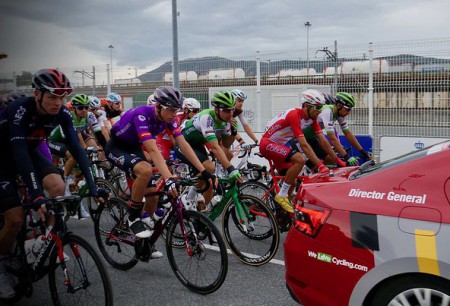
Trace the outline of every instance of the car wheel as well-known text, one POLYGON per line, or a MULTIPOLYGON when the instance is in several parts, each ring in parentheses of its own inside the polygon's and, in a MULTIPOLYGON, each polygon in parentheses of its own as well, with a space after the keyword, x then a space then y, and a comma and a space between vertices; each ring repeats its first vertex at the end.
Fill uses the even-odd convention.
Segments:
POLYGON ((404 277, 398 278, 382 286, 376 293, 372 301, 367 304, 374 306, 388 306, 415 305, 447 305, 450 300, 450 284, 449 282, 437 277, 420 275, 410 275, 404 277))

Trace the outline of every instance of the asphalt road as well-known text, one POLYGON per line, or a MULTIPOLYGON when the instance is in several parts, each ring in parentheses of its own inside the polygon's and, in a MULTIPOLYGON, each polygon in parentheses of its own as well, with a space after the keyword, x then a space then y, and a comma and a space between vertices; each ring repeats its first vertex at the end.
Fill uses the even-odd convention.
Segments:
MULTIPOLYGON (((230 253, 228 257, 229 261, 228 273, 225 282, 219 290, 209 295, 201 295, 191 292, 180 283, 174 274, 166 257, 160 259, 152 260, 148 263, 139 263, 129 271, 117 271, 104 261, 105 266, 107 267, 113 288, 114 300, 115 305, 230 305, 297 305, 290 296, 285 286, 283 252, 282 244, 286 236, 285 232, 280 243, 280 247, 273 261, 261 267, 253 267, 242 264, 230 253)), ((46 277, 35 284, 34 294, 30 299, 24 298, 16 305, 39 306, 52 304, 48 287, 48 279, 46 277)), ((81 220, 71 219, 68 223, 69 230, 83 237, 93 244, 99 254, 94 235, 93 224, 90 219, 81 220)), ((159 240, 156 248, 166 254, 164 240, 159 240)))

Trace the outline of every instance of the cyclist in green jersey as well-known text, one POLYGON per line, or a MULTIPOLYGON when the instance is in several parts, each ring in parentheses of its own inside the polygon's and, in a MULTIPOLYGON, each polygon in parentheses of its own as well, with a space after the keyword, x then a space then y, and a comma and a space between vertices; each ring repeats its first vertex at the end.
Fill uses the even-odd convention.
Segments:
MULTIPOLYGON (((350 129, 345 119, 351 112, 352 108, 356 105, 355 99, 351 94, 344 92, 337 92, 336 98, 328 94, 324 94, 327 105, 324 106, 321 113, 318 118, 319 123, 326 134, 331 144, 344 162, 346 166, 355 166, 359 164, 357 159, 354 157, 350 157, 339 141, 338 134, 334 123, 337 121, 344 135, 348 141, 355 149, 359 151, 363 158, 369 159, 373 158, 370 154, 364 150, 350 129)), ((308 140, 313 133, 308 129, 304 132, 308 140)))
MULTIPOLYGON (((229 148, 234 141, 237 131, 233 130, 230 123, 233 117, 233 113, 235 110, 235 100, 231 92, 225 91, 215 92, 212 98, 211 102, 214 108, 208 109, 202 111, 186 122, 185 126, 182 131, 186 141, 190 144, 198 158, 209 172, 215 172, 215 164, 209 159, 205 144, 214 155, 219 163, 227 170, 229 177, 237 180, 241 180, 239 171, 233 167, 219 144, 219 140, 225 148, 229 148)), ((183 154, 178 146, 175 146, 175 152, 177 156, 182 162, 192 166, 192 165, 183 154)), ((204 193, 205 203, 209 203, 213 196, 213 191, 212 186, 204 193)), ((186 199, 189 201, 195 201, 196 192, 194 190, 188 194, 186 199)), ((200 210, 204 209, 200 206, 200 210)))
MULTIPOLYGON (((97 146, 94 138, 91 134, 88 128, 97 123, 97 119, 92 113, 88 113, 89 105, 89 99, 87 95, 81 94, 77 94, 70 100, 74 110, 70 112, 74 127, 76 133, 83 149, 92 146, 97 146)), ((66 157, 67 159, 64 165, 64 176, 66 183, 66 188, 73 182, 69 177, 73 169, 76 165, 76 161, 67 149, 66 138, 60 126, 57 126, 51 133, 49 139, 49 146, 52 153, 53 154, 59 157, 66 157)))

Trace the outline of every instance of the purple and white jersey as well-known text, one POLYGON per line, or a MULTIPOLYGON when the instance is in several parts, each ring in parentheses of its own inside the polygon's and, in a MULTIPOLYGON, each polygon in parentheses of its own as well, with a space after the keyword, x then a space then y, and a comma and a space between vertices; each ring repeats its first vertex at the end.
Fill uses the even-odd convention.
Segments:
POLYGON ((114 124, 111 130, 111 134, 115 136, 120 142, 132 145, 135 145, 151 139, 155 139, 157 135, 165 131, 172 135, 175 138, 182 135, 178 124, 175 119, 170 123, 162 122, 157 119, 156 114, 156 108, 154 104, 149 106, 140 106, 126 111, 118 122, 114 124))

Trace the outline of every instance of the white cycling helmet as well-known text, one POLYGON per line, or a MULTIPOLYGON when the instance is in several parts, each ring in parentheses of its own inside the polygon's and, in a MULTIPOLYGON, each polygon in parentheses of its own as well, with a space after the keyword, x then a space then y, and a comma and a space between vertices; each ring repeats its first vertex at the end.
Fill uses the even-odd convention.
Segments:
POLYGON ((122 99, 120 95, 116 93, 109 93, 106 98, 106 101, 114 103, 121 103, 122 101, 122 99))
POLYGON ((95 96, 88 96, 89 101, 89 105, 91 107, 89 108, 96 109, 100 108, 101 104, 101 103, 100 99, 95 96))
POLYGON ((183 109, 201 109, 201 106, 199 101, 194 98, 185 98, 183 102, 183 109))
POLYGON ((156 104, 156 102, 154 98, 154 95, 152 94, 148 96, 147 101, 147 105, 149 106, 155 104, 156 104))
POLYGON ((235 90, 231 91, 232 95, 236 98, 234 99, 238 98, 242 100, 246 100, 247 98, 247 96, 242 90, 238 89, 233 89, 235 90))
POLYGON ((325 98, 323 94, 320 92, 316 90, 312 89, 309 89, 302 92, 301 96, 300 101, 302 105, 305 103, 312 105, 318 106, 322 106, 326 104, 325 98))

